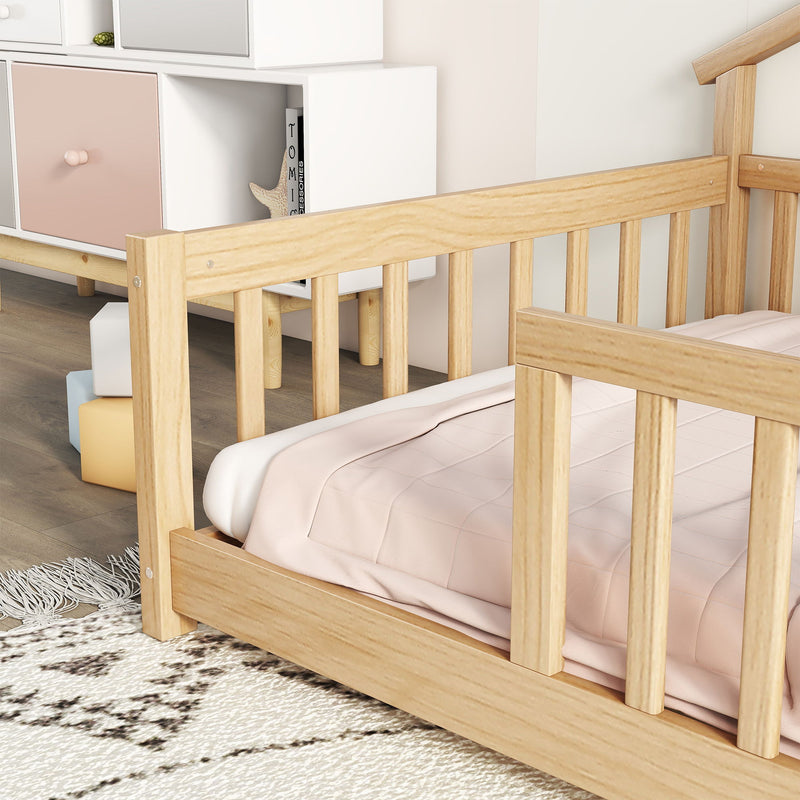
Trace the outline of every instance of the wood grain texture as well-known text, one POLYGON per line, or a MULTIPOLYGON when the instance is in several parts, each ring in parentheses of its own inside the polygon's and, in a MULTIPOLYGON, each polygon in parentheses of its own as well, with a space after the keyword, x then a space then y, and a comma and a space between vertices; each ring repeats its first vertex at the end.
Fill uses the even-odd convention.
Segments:
POLYGON ((380 361, 381 317, 381 289, 373 289, 364 291, 358 292, 358 335, 360 363, 365 366, 377 366, 380 361))
POLYGON ((686 323, 688 283, 690 226, 690 212, 684 211, 670 214, 666 312, 665 327, 670 327, 686 323))
POLYGON ((165 233, 147 238, 127 236, 129 290, 137 498, 139 521, 142 617, 143 631, 162 640, 193 630, 193 621, 173 611, 169 531, 177 527, 194 525, 187 319, 183 267, 183 234, 165 233))
POLYGON ((800 771, 800 762, 782 755, 770 762, 738 750, 729 735, 669 711, 653 717, 625 706, 618 694, 565 674, 548 677, 510 662, 506 654, 451 630, 355 592, 280 569, 202 533, 181 530, 172 535, 176 608, 228 633, 498 751, 613 800, 696 800, 713 796, 736 800, 795 800, 800 771))
POLYGON ((769 291, 769 309, 788 313, 792 312, 793 273, 795 264, 795 253, 798 218, 798 194, 776 191, 774 201, 771 260, 769 291))
POLYGON ((461 251, 450 254, 448 265, 448 380, 464 377, 472 373, 472 333, 473 311, 473 251, 461 251))
POLYGON ((784 692, 786 643, 798 451, 798 427, 756 418, 748 546, 738 730, 738 747, 766 758, 772 758, 779 752, 781 713, 784 692))
POLYGON ((540 309, 518 311, 517 363, 567 374, 589 378, 655 394, 678 398, 796 425, 800 424, 800 358, 758 351, 750 348, 691 338, 677 333, 652 331, 540 309))
POLYGON ((262 290, 257 288, 234 293, 235 374, 236 380, 237 432, 239 442, 264 435, 265 431, 264 376, 264 359, 262 305, 262 290))
POLYGON ((749 210, 749 189, 740 187, 738 179, 739 157, 752 151, 755 100, 756 66, 743 66, 726 73, 717 80, 715 99, 714 138, 714 154, 729 156, 728 165, 727 194, 725 205, 711 207, 709 219, 708 260, 706 287, 706 317, 730 313, 742 313, 744 306, 744 300, 749 210))
POLYGON ((617 313, 617 321, 625 324, 636 325, 638 320, 639 288, 639 281, 641 250, 641 220, 621 222, 620 227, 620 245, 617 313))
POLYGON ((408 389, 408 262, 400 262, 395 264, 385 265, 383 269, 383 294, 384 298, 383 311, 384 349, 383 366, 383 397, 389 397, 406 393, 408 389))
POLYGON ((81 252, 51 245, 28 241, 12 236, 0 234, 0 259, 27 265, 39 267, 119 286, 127 286, 126 261, 81 252))
POLYGON ((509 322, 508 339, 508 364, 514 364, 516 324, 516 311, 532 305, 533 259, 533 239, 510 242, 509 279, 509 303, 508 318, 509 322))
POLYGON ((562 651, 565 637, 569 466, 571 411, 571 377, 518 365, 516 369, 514 479, 512 549, 511 661, 546 675, 552 675, 563 670, 562 651))
POLYGON ((315 419, 338 413, 339 409, 339 334, 338 311, 338 275, 311 278, 312 312, 312 362, 313 384, 313 414, 315 419))
POLYGON ((628 612, 627 653, 625 700, 628 705, 650 714, 660 714, 664 709, 664 695, 667 649, 667 635, 676 424, 677 400, 637 391, 631 535, 631 555, 628 612))
POLYGON ((739 187, 744 187, 800 193, 800 159, 782 158, 744 154, 739 157, 739 187))
POLYGON ((92 279, 79 276, 76 276, 76 284, 78 296, 85 297, 92 297, 95 293, 95 281, 92 279))
POLYGON ((796 5, 786 11, 714 50, 695 60, 693 65, 698 82, 702 85, 710 83, 735 67, 746 65, 754 65, 800 41, 800 5, 796 5))
POLYGON ((567 233, 566 278, 565 301, 565 312, 574 314, 585 315, 587 311, 588 299, 589 236, 589 229, 574 230, 567 233))
POLYGON ((728 160, 717 156, 541 181, 330 212, 322 212, 187 233, 187 292, 190 297, 212 295, 338 272, 342 262, 355 269, 488 246, 724 203, 728 160), (301 253, 297 247, 298 239, 304 242, 301 253))
POLYGON ((272 292, 263 291, 261 300, 262 304, 262 315, 264 388, 271 389, 281 388, 282 380, 283 361, 282 356, 282 317, 281 302, 282 296, 272 292))

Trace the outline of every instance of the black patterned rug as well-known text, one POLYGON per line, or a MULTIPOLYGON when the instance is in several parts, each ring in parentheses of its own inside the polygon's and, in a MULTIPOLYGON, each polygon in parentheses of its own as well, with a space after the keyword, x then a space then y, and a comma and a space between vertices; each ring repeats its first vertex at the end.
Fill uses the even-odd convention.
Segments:
POLYGON ((4 761, 0 776, 0 800, 204 800, 257 800, 357 800, 471 799, 590 800, 593 796, 207 627, 163 644, 141 633, 139 609, 117 607, 79 619, 33 623, 0 635, 0 750, 4 761))

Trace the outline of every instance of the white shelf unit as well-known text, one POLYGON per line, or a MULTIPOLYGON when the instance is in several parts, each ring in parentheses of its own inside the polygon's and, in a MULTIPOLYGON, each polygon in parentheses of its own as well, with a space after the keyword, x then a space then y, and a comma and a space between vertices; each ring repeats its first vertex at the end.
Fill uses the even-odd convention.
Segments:
MULTIPOLYGON (((0 51, 0 67, 8 87, 7 122, 0 112, 0 175, 13 175, 13 196, 5 199, 14 217, 13 225, 0 225, 0 233, 124 259, 124 250, 88 241, 76 241, 25 228, 25 195, 20 204, 20 150, 28 146, 15 132, 14 65, 34 64, 67 67, 74 70, 111 70, 155 75, 157 80, 160 165, 161 227, 180 231, 267 218, 267 210, 252 197, 248 185, 251 180, 269 188, 277 182, 285 141, 284 108, 302 104, 305 119, 306 211, 311 212, 435 194, 436 146, 436 73, 434 67, 398 66, 370 63, 274 70, 184 64, 71 54, 0 51), (13 147, 3 149, 3 124, 13 147)), ((63 150, 79 147, 90 153, 89 163, 71 171, 61 163, 53 167, 63 181, 70 181, 78 170, 113 161, 112 155, 105 156, 103 142, 77 143, 65 140, 63 150)), ((345 275, 340 280, 341 294, 379 287, 381 282, 380 265, 345 275)), ((435 271, 434 258, 411 264, 410 279, 430 277, 435 271)), ((310 287, 294 283, 272 288, 281 293, 308 298, 310 287)), ((122 163, 112 179, 121 181, 125 170, 136 169, 136 164, 122 163)), ((47 120, 56 130, 63 120, 47 120)))
POLYGON ((383 59, 383 0, 0 0, 0 49, 85 55, 98 48, 91 43, 95 34, 106 31, 115 33, 115 46, 107 48, 114 56, 147 60, 262 68, 376 61, 383 59))

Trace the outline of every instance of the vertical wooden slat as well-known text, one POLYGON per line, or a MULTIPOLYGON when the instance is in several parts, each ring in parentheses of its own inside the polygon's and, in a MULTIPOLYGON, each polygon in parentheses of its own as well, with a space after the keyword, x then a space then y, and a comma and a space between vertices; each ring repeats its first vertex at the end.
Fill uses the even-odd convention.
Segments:
POLYGON ((511 661, 548 675, 558 673, 563 667, 562 651, 565 633, 570 424, 571 420, 571 376, 518 365, 516 369, 516 404, 514 470, 512 587, 511 616, 511 661))
POLYGON ((399 262, 383 266, 383 290, 384 300, 383 309, 384 349, 383 364, 383 397, 389 397, 406 393, 408 389, 408 262, 399 262))
POLYGON ((469 375, 472 371, 473 254, 471 250, 451 253, 449 257, 448 329, 448 381, 469 375))
POLYGON ((332 415, 339 412, 339 341, 338 318, 338 276, 334 274, 311 279, 312 318, 312 355, 313 415, 315 419, 332 415))
POLYGON ((282 379, 282 335, 281 296, 275 293, 267 291, 262 291, 263 347, 264 371, 264 386, 268 389, 280 388, 282 379))
POLYGON ((706 317, 729 313, 742 313, 744 305, 745 274, 749 209, 749 189, 738 186, 739 155, 752 152, 756 74, 756 65, 735 68, 717 78, 714 127, 714 155, 729 155, 726 205, 711 207, 709 214, 709 237, 705 313, 706 317))
POLYGON ((647 713, 657 714, 664 710, 664 695, 667 642, 667 625, 675 452, 676 399, 637 391, 631 539, 631 553, 628 618, 626 685, 626 703, 647 713))
POLYGON ((238 441, 242 441, 264 435, 265 431, 263 326, 262 321, 262 297, 263 291, 260 287, 233 293, 234 313, 235 365, 235 373, 238 441))
POLYGON ((567 260, 565 312, 585 316, 587 312, 588 283, 589 229, 567 232, 567 260))
POLYGON ((620 240, 617 321, 625 324, 636 325, 638 321, 639 282, 641 247, 641 233, 642 225, 641 220, 625 221, 620 224, 620 240))
POLYGON ((775 757, 779 750, 781 711, 784 685, 786 640, 798 450, 798 427, 756 417, 750 516, 737 744, 740 748, 767 758, 775 757))
POLYGON ((794 193, 775 191, 774 205, 769 300, 769 309, 791 313, 796 233, 797 229, 798 195, 794 193))
POLYGON ((194 525, 187 315, 185 292, 184 234, 172 233, 146 238, 127 236, 127 245, 132 361, 132 393, 133 397, 142 614, 143 632, 162 640, 185 633, 196 626, 193 621, 173 611, 169 537, 171 530, 194 525))
POLYGON ((516 311, 529 306, 532 302, 533 256, 533 239, 510 242, 509 283, 509 314, 508 337, 508 363, 513 364, 515 359, 516 311))
POLYGON ((689 255, 690 211, 681 211, 670 214, 668 269, 666 309, 666 328, 686 323, 689 255))
POLYGON ((358 326, 359 360, 360 364, 366 366, 374 366, 380 363, 381 289, 363 290, 357 294, 358 312, 358 326))

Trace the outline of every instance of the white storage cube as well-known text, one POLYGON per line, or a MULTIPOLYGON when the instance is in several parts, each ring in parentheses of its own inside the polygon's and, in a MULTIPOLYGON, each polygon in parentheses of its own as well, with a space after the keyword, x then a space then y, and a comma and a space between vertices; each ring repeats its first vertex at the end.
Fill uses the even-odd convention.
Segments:
POLYGON ((169 60, 223 64, 230 58, 258 68, 371 61, 380 61, 383 51, 383 0, 219 0, 119 0, 119 38, 122 52, 146 58, 155 56, 169 60))
POLYGON ((70 371, 66 377, 69 436, 70 444, 80 453, 79 410, 80 405, 98 398, 93 391, 93 381, 92 370, 70 371))
POLYGON ((130 397, 132 393, 129 313, 127 302, 112 302, 105 305, 90 321, 90 337, 94 392, 99 397, 130 397))

